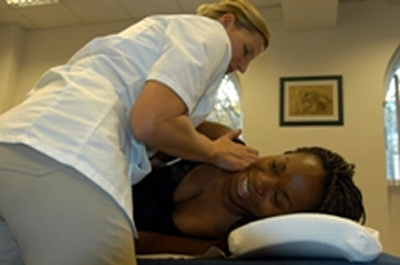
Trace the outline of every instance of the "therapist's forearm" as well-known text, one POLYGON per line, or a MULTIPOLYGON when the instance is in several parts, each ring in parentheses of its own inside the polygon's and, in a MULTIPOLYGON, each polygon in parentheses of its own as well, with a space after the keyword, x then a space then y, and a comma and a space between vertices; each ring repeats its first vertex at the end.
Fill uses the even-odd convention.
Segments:
POLYGON ((202 134, 206 136, 212 140, 214 140, 231 131, 233 130, 227 126, 220 123, 204 120, 196 129, 197 131, 202 134))
MULTIPOLYGON (((214 140, 220 137, 226 133, 232 131, 232 129, 227 126, 224 125, 216 122, 206 120, 201 123, 196 129, 197 131, 212 140, 214 140)), ((158 152, 151 157, 151 159, 152 165, 156 167, 164 164, 176 158, 176 156, 172 156, 163 152, 158 151, 158 152)))
POLYGON ((138 135, 135 136, 147 145, 155 148, 158 150, 173 156, 180 157, 190 160, 209 163, 213 163, 214 153, 214 148, 213 143, 210 139, 196 131, 186 116, 183 115, 166 120, 160 121, 138 135))

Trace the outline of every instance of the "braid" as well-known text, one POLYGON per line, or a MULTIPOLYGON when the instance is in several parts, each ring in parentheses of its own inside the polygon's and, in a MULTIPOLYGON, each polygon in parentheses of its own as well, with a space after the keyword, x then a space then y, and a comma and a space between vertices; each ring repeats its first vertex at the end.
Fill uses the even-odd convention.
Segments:
POLYGON ((303 147, 295 150, 286 152, 287 153, 307 153, 312 154, 319 158, 326 173, 326 177, 323 184, 326 190, 326 194, 321 205, 317 210, 317 212, 331 214, 351 219, 365 224, 366 216, 362 200, 362 195, 360 191, 353 181, 353 178, 355 165, 348 163, 338 154, 324 148, 318 147, 303 147))

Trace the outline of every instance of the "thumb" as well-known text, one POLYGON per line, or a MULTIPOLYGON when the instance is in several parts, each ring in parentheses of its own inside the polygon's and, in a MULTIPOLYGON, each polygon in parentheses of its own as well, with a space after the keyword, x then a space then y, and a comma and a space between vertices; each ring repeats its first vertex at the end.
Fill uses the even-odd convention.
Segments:
POLYGON ((242 131, 243 130, 238 129, 240 130, 237 130, 231 131, 225 134, 225 137, 230 138, 228 139, 233 140, 237 138, 241 135, 242 131))

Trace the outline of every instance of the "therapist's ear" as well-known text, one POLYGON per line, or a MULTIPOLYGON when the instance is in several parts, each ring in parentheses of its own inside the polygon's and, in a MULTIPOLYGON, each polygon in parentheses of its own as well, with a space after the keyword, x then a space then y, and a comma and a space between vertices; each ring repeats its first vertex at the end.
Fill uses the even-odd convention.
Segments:
POLYGON ((234 15, 230 13, 227 13, 223 15, 218 19, 220 22, 224 27, 226 29, 234 25, 235 21, 235 17, 234 15))

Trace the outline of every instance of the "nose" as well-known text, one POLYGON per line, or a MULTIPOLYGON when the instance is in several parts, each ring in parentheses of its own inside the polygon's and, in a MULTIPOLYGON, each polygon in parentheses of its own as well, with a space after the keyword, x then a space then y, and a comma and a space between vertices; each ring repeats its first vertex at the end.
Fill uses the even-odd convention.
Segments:
POLYGON ((277 178, 263 175, 264 176, 259 176, 255 182, 255 189, 257 193, 260 197, 264 197, 270 191, 275 189, 278 183, 277 178))
POLYGON ((243 74, 246 72, 247 68, 247 65, 249 64, 241 63, 239 64, 238 65, 238 71, 243 74))
POLYGON ((237 66, 237 70, 241 73, 242 73, 242 74, 246 72, 249 62, 248 60, 244 59, 240 61, 237 66))

